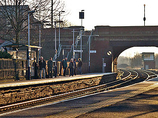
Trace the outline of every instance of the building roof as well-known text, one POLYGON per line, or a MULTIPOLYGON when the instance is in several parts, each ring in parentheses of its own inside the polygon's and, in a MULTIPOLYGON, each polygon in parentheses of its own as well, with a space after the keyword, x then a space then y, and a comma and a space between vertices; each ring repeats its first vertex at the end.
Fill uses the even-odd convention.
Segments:
POLYGON ((1 39, 0 40, 0 44, 4 43, 5 41, 1 39))

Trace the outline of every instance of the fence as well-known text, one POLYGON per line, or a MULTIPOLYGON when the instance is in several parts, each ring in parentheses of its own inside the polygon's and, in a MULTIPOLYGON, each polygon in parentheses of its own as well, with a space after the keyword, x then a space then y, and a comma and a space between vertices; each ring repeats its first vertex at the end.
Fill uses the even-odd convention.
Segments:
POLYGON ((17 79, 17 77, 20 79, 24 79, 26 74, 26 60, 21 60, 17 59, 19 60, 13 59, 0 59, 0 80, 6 80, 10 79, 13 80, 17 79))
MULTIPOLYGON (((5 82, 19 80, 26 80, 26 78, 27 62, 26 60, 22 60, 18 59, 19 60, 13 59, 0 59, 0 82, 4 82, 3 81, 5 82)), ((61 67, 60 62, 57 62, 57 75, 60 76, 58 75, 63 75, 63 69, 61 67)), ((83 73, 87 73, 88 71, 86 67, 87 67, 87 63, 83 63, 82 73, 83 71, 83 73)), ((33 78, 34 74, 34 70, 32 66, 31 68, 31 75, 33 78)), ((69 68, 67 71, 67 75, 69 75, 69 68)), ((49 72, 47 71, 48 69, 46 65, 46 67, 46 72, 49 72)), ((38 77, 39 75, 39 70, 38 72, 38 77)), ((69 66, 69 61, 68 64, 69 66)))

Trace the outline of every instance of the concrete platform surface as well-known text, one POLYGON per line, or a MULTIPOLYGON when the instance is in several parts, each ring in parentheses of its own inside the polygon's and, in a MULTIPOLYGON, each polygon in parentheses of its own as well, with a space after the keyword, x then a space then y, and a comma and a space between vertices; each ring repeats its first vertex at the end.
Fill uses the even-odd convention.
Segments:
POLYGON ((61 82, 73 80, 77 80, 82 79, 91 78, 99 76, 110 75, 114 73, 88 73, 90 74, 85 74, 73 76, 68 77, 70 76, 59 76, 55 78, 38 79, 27 80, 23 81, 17 81, 6 83, 0 83, 0 88, 14 87, 23 86, 38 84, 46 84, 52 82, 61 82))
POLYGON ((122 101, 122 100, 114 104, 104 107, 97 109, 93 111, 87 113, 76 118, 158 118, 158 83, 158 78, 155 78, 148 81, 149 82, 153 82, 153 84, 148 87, 143 87, 144 91, 141 93, 137 95, 132 97, 132 96, 127 99, 126 99, 122 101), (150 89, 150 90, 148 89, 149 87, 150 89), (146 91, 147 90, 149 91, 146 91))
POLYGON ((64 112, 49 116, 47 118, 95 118, 136 118, 134 117, 143 118, 157 118, 158 116, 158 84, 156 81, 150 80, 152 81, 147 81, 126 87, 121 88, 90 97, 84 101, 88 101, 97 100, 93 103, 89 104, 84 104, 84 106, 65 111, 64 112))

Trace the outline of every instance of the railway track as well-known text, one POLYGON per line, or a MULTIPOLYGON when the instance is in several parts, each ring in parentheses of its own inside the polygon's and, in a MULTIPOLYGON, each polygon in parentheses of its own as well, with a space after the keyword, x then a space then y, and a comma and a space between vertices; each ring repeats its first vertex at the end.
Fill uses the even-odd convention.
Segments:
POLYGON ((71 99, 85 96, 96 93, 104 91, 121 87, 125 86, 138 82, 142 81, 147 80, 153 77, 157 77, 158 76, 154 73, 150 71, 134 70, 120 70, 121 73, 119 78, 121 78, 115 81, 108 83, 92 87, 80 90, 74 91, 67 93, 65 93, 53 96, 42 98, 37 99, 23 102, 13 104, 9 105, 3 106, 0 107, 0 114, 2 113, 11 111, 21 109, 27 108, 40 105, 43 104, 59 102, 59 101, 71 99))

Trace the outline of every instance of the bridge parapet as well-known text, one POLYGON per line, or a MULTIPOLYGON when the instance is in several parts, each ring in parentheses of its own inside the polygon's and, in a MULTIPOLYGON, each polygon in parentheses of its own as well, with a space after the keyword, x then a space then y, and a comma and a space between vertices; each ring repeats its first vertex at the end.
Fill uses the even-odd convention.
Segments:
POLYGON ((115 26, 117 27, 111 26, 113 27, 107 26, 96 26, 95 29, 95 33, 99 35, 98 39, 111 40, 131 40, 129 39, 134 40, 132 39, 139 40, 149 40, 147 39, 154 40, 158 40, 158 26, 144 26, 146 27, 142 26, 115 26))

